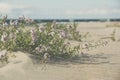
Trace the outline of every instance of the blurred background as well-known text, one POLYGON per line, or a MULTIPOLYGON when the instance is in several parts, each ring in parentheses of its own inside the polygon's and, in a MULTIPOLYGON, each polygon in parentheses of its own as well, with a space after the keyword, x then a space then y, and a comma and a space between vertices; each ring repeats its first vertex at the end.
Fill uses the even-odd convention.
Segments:
POLYGON ((28 16, 29 17, 33 19, 108 19, 112 18, 117 19, 115 18, 119 19, 120 17, 120 0, 0 0, 0 14, 4 15, 7 14, 9 15, 9 19, 13 18, 15 19, 22 15, 28 16))

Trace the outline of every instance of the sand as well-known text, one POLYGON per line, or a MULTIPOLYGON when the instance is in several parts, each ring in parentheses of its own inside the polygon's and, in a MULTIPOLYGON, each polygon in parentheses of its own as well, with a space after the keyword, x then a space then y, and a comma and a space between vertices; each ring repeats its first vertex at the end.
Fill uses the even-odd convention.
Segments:
MULTIPOLYGON (((80 63, 70 62, 52 63, 47 63, 46 68, 42 69, 43 67, 43 65, 39 63, 34 63, 34 60, 27 54, 29 53, 17 52, 15 53, 16 57, 17 58, 10 58, 9 60, 10 62, 6 65, 0 68, 0 80, 120 80, 120 42, 118 41, 116 41, 114 42, 109 39, 106 39, 110 42, 109 43, 107 46, 101 47, 87 51, 87 54, 93 55, 96 54, 102 54, 106 57, 96 59, 97 61, 95 62, 101 62, 99 63, 80 63)), ((79 23, 78 31, 79 29, 80 33, 84 33, 88 32, 90 33, 88 37, 88 39, 93 40, 97 40, 102 37, 109 36, 115 28, 116 30, 116 39, 118 40, 120 37, 120 28, 114 27, 106 28, 106 24, 111 24, 113 23, 103 22, 104 23, 98 22, 91 22, 87 23, 81 22, 83 23, 79 23)))

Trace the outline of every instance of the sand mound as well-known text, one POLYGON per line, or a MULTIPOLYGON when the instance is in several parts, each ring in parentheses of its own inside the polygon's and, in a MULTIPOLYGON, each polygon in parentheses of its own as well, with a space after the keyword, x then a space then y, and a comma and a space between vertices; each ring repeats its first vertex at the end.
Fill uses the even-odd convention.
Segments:
POLYGON ((24 80, 25 80, 25 67, 28 66, 28 68, 31 64, 32 66, 32 62, 30 58, 24 53, 20 52, 16 52, 16 54, 15 52, 16 58, 14 58, 10 57, 9 59, 9 63, 3 67, 1 68, 0 69, 0 73, 1 71, 0 76, 0 80, 20 80, 18 79, 23 80, 22 78, 24 77, 24 80))

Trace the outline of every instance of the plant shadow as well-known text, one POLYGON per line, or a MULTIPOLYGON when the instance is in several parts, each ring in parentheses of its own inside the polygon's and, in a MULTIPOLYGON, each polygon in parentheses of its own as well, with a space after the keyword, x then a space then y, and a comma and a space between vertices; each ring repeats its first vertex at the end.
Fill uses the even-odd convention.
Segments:
MULTIPOLYGON (((110 63, 109 59, 108 61, 109 55, 102 53, 95 54, 93 55, 86 53, 82 53, 82 54, 74 56, 74 57, 69 58, 65 59, 60 57, 54 58, 50 58, 52 59, 48 60, 46 64, 54 65, 55 64, 61 65, 76 64, 105 64, 110 63)), ((31 60, 32 58, 33 64, 42 64, 40 63, 41 61, 38 56, 32 55, 30 55, 31 60)))

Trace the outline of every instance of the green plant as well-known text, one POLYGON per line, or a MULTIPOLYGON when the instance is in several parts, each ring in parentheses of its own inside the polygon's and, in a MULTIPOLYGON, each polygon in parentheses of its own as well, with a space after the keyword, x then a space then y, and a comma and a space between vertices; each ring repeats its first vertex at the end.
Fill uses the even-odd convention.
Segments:
POLYGON ((116 30, 114 29, 111 35, 111 40, 113 41, 117 40, 115 38, 116 30))

